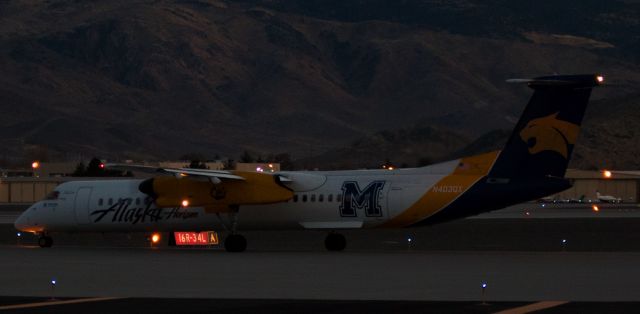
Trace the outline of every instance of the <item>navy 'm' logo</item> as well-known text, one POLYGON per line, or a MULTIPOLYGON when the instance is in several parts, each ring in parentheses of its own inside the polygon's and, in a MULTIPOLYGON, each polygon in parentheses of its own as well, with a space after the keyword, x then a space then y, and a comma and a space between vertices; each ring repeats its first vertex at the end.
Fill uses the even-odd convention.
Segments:
POLYGON ((366 217, 382 217, 382 209, 379 200, 380 193, 384 187, 385 181, 374 181, 369 183, 362 191, 356 181, 345 181, 342 186, 342 191, 343 195, 342 202, 340 206, 340 215, 343 217, 356 217, 357 215, 356 210, 364 210, 366 217))

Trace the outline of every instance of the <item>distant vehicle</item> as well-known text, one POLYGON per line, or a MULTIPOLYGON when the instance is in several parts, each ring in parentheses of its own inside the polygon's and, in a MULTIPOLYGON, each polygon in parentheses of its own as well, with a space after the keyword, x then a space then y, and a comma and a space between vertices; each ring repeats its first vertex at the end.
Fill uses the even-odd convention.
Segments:
POLYGON ((613 196, 609 195, 603 195, 598 191, 596 191, 596 195, 598 200, 603 203, 621 203, 623 202, 622 198, 617 198, 613 196))
POLYGON ((224 244, 226 251, 237 252, 246 250, 247 241, 238 231, 244 229, 309 229, 326 231, 325 247, 332 251, 344 250, 346 238, 336 231, 343 229, 411 227, 438 223, 466 217, 555 194, 570 188, 572 183, 564 177, 579 131, 592 88, 601 84, 604 79, 599 75, 570 75, 508 80, 526 84, 535 91, 503 150, 412 169, 292 172, 267 173, 240 171, 219 171, 196 169, 173 169, 126 165, 106 165, 110 168, 153 172, 157 176, 144 180, 112 180, 67 182, 60 185, 45 199, 31 206, 14 222, 17 229, 40 234, 39 245, 47 248, 53 244, 52 232, 126 232, 228 230, 224 244))

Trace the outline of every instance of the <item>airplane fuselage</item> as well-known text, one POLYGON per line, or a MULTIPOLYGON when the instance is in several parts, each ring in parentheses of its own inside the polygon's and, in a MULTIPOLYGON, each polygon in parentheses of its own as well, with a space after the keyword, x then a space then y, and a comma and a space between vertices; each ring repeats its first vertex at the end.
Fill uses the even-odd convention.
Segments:
MULTIPOLYGON (((291 187, 295 196, 286 202, 272 204, 240 206, 238 212, 238 229, 345 229, 378 227, 389 221, 413 205, 430 190, 450 197, 461 194, 469 185, 436 185, 445 177, 450 176, 459 162, 458 160, 428 167, 411 169, 316 172, 282 172, 296 181, 291 187)), ((15 225, 31 225, 35 231, 64 232, 87 231, 154 231, 223 229, 227 219, 225 214, 207 213, 204 207, 181 207, 159 208, 149 196, 139 191, 140 179, 126 180, 74 181, 61 184, 55 189, 58 193, 57 199, 39 201, 29 208, 15 225)), ((476 176, 463 181, 475 181, 481 177, 476 176)))

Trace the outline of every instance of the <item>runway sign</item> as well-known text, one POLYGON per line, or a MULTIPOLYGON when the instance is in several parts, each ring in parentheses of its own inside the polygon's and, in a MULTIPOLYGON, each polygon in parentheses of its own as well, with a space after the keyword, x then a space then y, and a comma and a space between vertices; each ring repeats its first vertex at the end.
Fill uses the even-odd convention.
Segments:
POLYGON ((175 241, 177 246, 186 245, 217 245, 219 242, 217 233, 214 231, 205 231, 203 232, 174 232, 175 241))

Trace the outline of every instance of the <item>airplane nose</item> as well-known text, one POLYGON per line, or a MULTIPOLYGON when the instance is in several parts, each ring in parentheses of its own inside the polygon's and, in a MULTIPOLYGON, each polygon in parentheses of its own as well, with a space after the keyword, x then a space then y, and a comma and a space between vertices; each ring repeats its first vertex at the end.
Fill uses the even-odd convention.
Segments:
POLYGON ((24 217, 25 213, 23 213, 14 221, 14 225, 15 229, 22 231, 25 227, 25 219, 24 217))
POLYGON ((30 221, 29 217, 30 211, 32 207, 30 207, 22 213, 15 221, 14 223, 14 227, 18 230, 23 231, 27 231, 30 227, 30 221))

